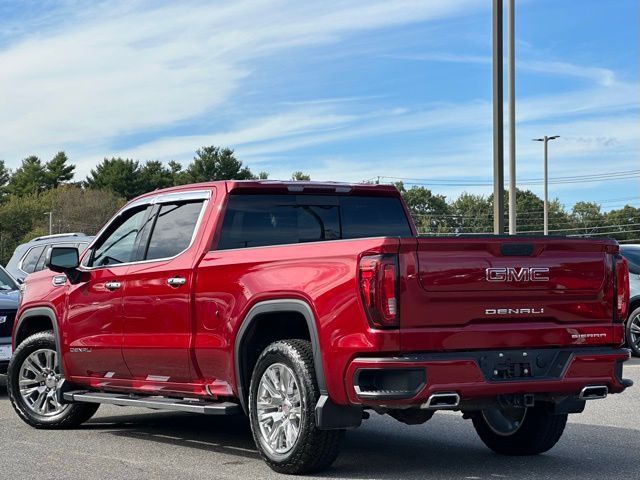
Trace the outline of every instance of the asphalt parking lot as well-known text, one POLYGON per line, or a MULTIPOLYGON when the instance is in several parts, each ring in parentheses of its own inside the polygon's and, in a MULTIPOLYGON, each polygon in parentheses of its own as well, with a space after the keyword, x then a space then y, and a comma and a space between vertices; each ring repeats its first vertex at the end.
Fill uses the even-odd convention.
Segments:
MULTIPOLYGON (((548 453, 537 457, 521 458, 500 457, 487 450, 477 437, 470 422, 453 413, 438 413, 426 425, 409 427, 386 417, 374 415, 359 429, 348 433, 341 455, 333 467, 318 478, 375 479, 547 479, 552 478, 575 479, 601 478, 640 479, 639 453, 640 449, 640 360, 633 359, 625 370, 625 376, 634 380, 636 387, 602 401, 589 402, 584 414, 572 416, 564 436, 556 447, 548 453)), ((94 419, 79 429, 68 431, 39 431, 24 425, 12 411, 3 385, 0 389, 0 479, 132 479, 163 478, 188 479, 195 478, 242 479, 278 478, 259 458, 253 444, 247 421, 243 417, 218 418, 176 413, 154 412, 150 410, 102 406, 94 419)))

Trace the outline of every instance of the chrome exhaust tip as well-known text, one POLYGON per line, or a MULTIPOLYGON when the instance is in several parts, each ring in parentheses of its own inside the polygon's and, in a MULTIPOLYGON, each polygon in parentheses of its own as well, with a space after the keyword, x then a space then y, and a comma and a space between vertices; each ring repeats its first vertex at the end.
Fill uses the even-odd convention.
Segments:
POLYGON ((603 398, 607 397, 608 393, 608 386, 585 386, 581 391, 579 397, 580 399, 585 400, 603 399, 603 398))
POLYGON ((453 392, 449 392, 445 393, 435 393, 431 395, 425 403, 421 405, 420 409, 430 409, 434 410, 441 409, 447 409, 454 408, 458 406, 460 402, 460 397, 457 393, 453 392))

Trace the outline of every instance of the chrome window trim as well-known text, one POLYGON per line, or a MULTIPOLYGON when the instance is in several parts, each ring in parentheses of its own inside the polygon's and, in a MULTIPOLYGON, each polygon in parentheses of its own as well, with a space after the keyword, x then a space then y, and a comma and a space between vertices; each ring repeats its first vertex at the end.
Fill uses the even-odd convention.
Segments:
POLYGON ((179 196, 161 195, 153 198, 154 202, 142 203, 137 203, 128 205, 115 215, 111 221, 107 223, 87 248, 86 251, 90 251, 95 240, 99 239, 101 234, 106 229, 118 218, 125 212, 131 208, 153 205, 160 203, 167 203, 185 201, 195 201, 202 200, 200 212, 197 220, 189 243, 185 249, 170 257, 119 263, 117 264, 93 267, 89 267, 81 264, 79 268, 80 271, 92 271, 102 269, 112 269, 117 267, 167 261, 172 260, 183 254, 191 248, 195 242, 195 239, 202 223, 211 195, 211 191, 197 191, 192 193, 202 194, 206 192, 207 196, 179 196), (159 197, 164 197, 159 201, 155 200, 159 197))

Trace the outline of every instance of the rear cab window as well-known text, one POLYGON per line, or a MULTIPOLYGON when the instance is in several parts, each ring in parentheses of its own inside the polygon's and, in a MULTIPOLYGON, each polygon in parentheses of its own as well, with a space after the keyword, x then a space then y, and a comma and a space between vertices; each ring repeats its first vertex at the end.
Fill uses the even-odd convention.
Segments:
POLYGON ((412 236, 410 224, 400 199, 394 196, 326 195, 230 194, 217 247, 218 250, 334 240, 385 236, 400 237, 412 236))

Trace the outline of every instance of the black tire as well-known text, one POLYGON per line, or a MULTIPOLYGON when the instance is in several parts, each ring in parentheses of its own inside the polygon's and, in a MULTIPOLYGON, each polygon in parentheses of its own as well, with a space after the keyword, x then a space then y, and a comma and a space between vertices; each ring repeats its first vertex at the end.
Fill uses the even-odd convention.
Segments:
POLYGON ((27 404, 21 394, 19 386, 20 377, 20 370, 28 357, 36 351, 44 349, 56 351, 55 335, 50 331, 45 331, 33 335, 29 337, 17 347, 9 365, 7 386, 10 400, 13 407, 22 420, 33 427, 41 429, 63 429, 76 427, 90 419, 98 409, 99 404, 80 403, 70 404, 57 414, 49 415, 41 415, 32 410, 27 404))
POLYGON ((473 424, 477 433, 486 446, 498 454, 517 456, 540 454, 549 450, 558 442, 562 435, 568 418, 568 414, 553 415, 543 406, 527 408, 525 416, 517 430, 510 434, 498 433, 488 422, 483 413, 479 413, 473 416, 473 424))
POLYGON ((249 398, 249 415, 254 441, 264 461, 276 472, 288 474, 301 474, 315 472, 328 468, 337 458, 345 432, 344 430, 320 430, 316 427, 315 408, 320 395, 316 379, 311 343, 303 340, 284 340, 272 343, 264 350, 258 359, 252 375, 249 398), (300 393, 300 402, 301 418, 299 422, 299 434, 292 448, 288 452, 280 454, 270 449, 266 444, 258 420, 258 399, 260 382, 267 369, 276 364, 285 364, 292 372, 300 393))
POLYGON ((630 314, 626 323, 626 339, 627 345, 631 350, 633 355, 640 358, 640 333, 637 328, 640 328, 640 307, 638 307, 630 314), (634 330, 632 333, 632 328, 634 330))

